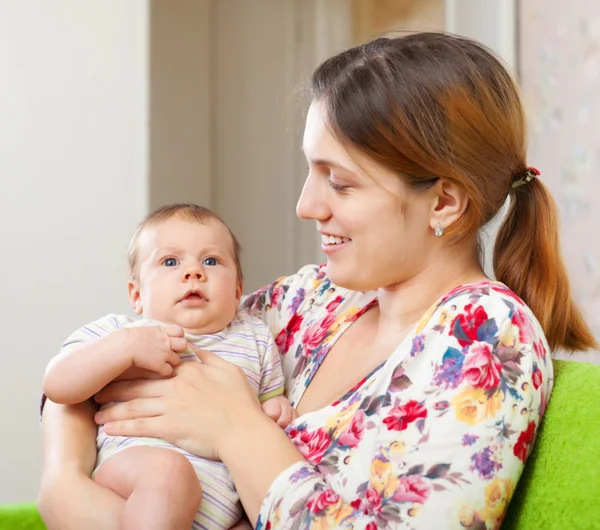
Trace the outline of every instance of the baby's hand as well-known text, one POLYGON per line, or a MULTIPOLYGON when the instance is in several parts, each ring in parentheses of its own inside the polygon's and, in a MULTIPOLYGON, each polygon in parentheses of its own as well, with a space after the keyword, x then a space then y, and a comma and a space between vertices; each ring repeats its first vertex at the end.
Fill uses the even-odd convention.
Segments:
POLYGON ((285 428, 294 420, 298 417, 296 410, 291 405, 289 401, 282 395, 270 399, 264 402, 262 405, 263 412, 266 414, 281 427, 285 428))
POLYGON ((172 325, 163 325, 159 326, 148 326, 127 328, 129 344, 127 349, 131 354, 132 366, 152 371, 164 376, 169 376, 173 370, 181 361, 178 354, 186 351, 188 344, 184 336, 184 330, 180 326, 172 325))

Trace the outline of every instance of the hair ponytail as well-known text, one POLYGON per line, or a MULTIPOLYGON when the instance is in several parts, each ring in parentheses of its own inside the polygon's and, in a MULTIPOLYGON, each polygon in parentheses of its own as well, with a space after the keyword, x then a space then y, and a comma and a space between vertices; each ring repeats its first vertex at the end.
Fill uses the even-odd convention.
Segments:
POLYGON ((511 189, 510 199, 511 203, 505 219, 498 233, 495 245, 493 262, 495 276, 523 299, 539 320, 552 350, 560 348, 570 351, 598 348, 598 344, 583 318, 571 295, 567 272, 560 253, 558 217, 556 204, 544 184, 535 178, 526 185, 511 189))

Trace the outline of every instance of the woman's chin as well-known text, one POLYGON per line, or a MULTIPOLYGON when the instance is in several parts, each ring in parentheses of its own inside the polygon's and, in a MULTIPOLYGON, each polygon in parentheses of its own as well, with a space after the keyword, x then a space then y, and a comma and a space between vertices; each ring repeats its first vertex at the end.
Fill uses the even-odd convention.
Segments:
POLYGON ((372 285, 372 281, 368 281, 368 276, 362 271, 351 270, 347 268, 342 267, 338 264, 334 264, 328 261, 325 267, 325 272, 330 281, 335 285, 342 288, 354 291, 367 291, 377 289, 372 285))

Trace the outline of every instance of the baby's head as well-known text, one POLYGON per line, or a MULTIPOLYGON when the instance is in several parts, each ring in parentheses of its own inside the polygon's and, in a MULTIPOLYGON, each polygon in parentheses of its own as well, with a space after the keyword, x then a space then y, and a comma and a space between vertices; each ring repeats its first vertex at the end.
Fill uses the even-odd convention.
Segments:
POLYGON ((176 204, 160 208, 149 215, 138 227, 131 240, 128 253, 128 290, 130 301, 135 312, 147 318, 181 326, 188 332, 194 334, 206 334, 218 332, 228 325, 236 314, 242 291, 242 273, 239 258, 240 246, 234 235, 220 218, 208 209, 192 204, 176 204))

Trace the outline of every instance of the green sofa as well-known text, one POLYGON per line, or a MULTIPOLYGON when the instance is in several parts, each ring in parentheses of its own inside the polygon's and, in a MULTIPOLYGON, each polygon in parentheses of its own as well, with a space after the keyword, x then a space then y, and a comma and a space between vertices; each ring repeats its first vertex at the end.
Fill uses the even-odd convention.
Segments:
MULTIPOLYGON (((502 530, 587 530, 600 529, 600 365, 562 361, 554 361, 555 379, 554 390, 537 440, 511 502, 502 530)), ((0 506, 0 530, 36 530, 45 528, 33 503, 0 506)))
POLYGON ((600 530, 600 365, 562 361, 554 361, 555 378, 554 389, 535 444, 513 497, 501 530, 600 530))

